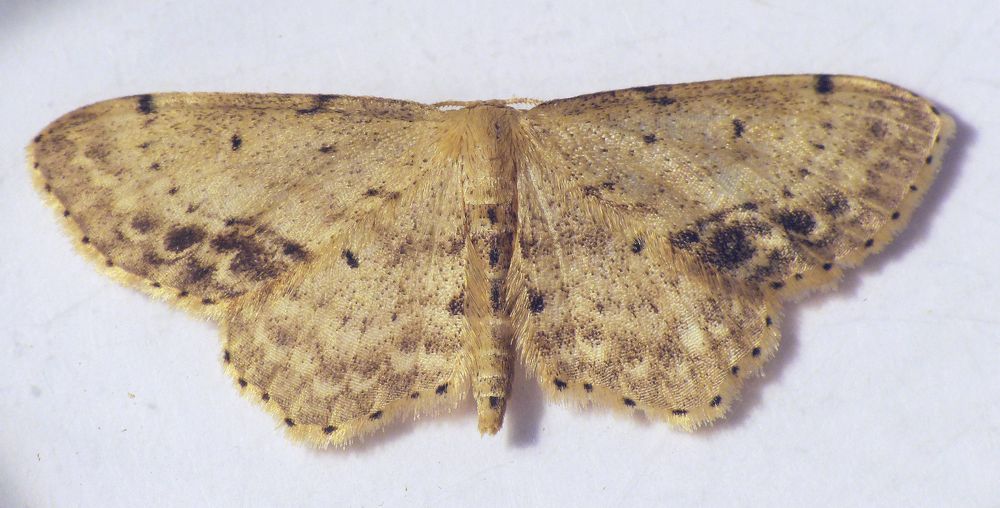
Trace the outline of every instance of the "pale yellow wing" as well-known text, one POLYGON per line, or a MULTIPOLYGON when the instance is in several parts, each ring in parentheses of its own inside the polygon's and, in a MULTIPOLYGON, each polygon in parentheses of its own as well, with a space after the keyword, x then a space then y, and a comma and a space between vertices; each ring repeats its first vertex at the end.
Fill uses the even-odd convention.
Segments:
POLYGON ((28 150, 38 184, 50 197, 83 250, 120 279, 202 315, 221 316, 225 303, 274 279, 313 257, 329 240, 331 228, 377 208, 428 171, 428 164, 414 158, 416 144, 424 141, 438 111, 412 102, 337 96, 226 94, 157 94, 108 100, 76 110, 51 123, 34 141, 28 150))
POLYGON ((345 443, 401 416, 409 416, 446 403, 452 406, 467 394, 469 385, 469 355, 466 347, 465 282, 467 261, 460 173, 441 168, 430 173, 383 208, 337 230, 335 238, 316 258, 261 292, 246 296, 226 319, 227 337, 224 358, 241 388, 281 418, 292 436, 314 443, 345 443))
POLYGON ((543 103, 525 114, 525 128, 532 143, 519 180, 519 233, 514 273, 521 295, 515 306, 519 347, 552 393, 595 397, 620 407, 639 407, 689 429, 724 414, 743 379, 777 348, 780 300, 825 285, 887 243, 906 221, 936 172, 954 124, 928 102, 898 87, 864 78, 824 76, 777 76, 620 90, 543 103))
POLYGON ((29 150, 37 181, 85 253, 118 279, 198 313, 220 320, 226 328, 225 363, 241 388, 284 421, 292 435, 320 445, 346 442, 408 410, 423 409, 462 396, 465 373, 460 341, 465 325, 462 306, 465 266, 464 220, 459 172, 435 159, 439 112, 424 105, 383 99, 325 96, 206 94, 162 94, 117 99, 82 108, 54 122, 35 139, 29 150))

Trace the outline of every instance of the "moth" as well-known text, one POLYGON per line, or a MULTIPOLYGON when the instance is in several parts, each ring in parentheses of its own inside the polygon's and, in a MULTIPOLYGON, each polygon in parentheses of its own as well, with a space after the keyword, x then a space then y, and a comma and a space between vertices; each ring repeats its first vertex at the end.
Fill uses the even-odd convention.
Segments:
POLYGON ((782 301, 834 284, 846 270, 883 248, 907 222, 939 169, 955 123, 926 100, 897 86, 867 78, 835 75, 788 75, 642 87, 590 94, 514 108, 513 101, 449 102, 430 105, 381 98, 328 95, 173 93, 134 96, 100 102, 69 113, 45 128, 28 148, 36 184, 83 253, 114 279, 222 325, 222 362, 242 393, 276 416, 292 438, 319 446, 346 444, 398 418, 453 407, 472 391, 481 433, 497 433, 510 397, 513 364, 519 359, 553 399, 641 412, 691 430, 726 415, 744 381, 777 351, 782 301))

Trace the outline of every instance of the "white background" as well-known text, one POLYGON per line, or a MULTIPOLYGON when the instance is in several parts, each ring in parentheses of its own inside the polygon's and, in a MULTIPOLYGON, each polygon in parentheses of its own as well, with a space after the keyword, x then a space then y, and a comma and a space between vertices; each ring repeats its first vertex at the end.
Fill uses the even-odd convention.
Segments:
POLYGON ((696 2, 497 2, 475 9, 472 2, 224 2, 44 1, 5 0, 0 9, 0 506, 397 505, 823 505, 996 506, 1000 501, 1000 136, 1000 8, 996 2, 730 2, 713 9, 696 2), (81 105, 122 95, 162 91, 316 92, 383 96, 429 102, 528 96, 547 99, 631 86, 802 71, 862 74, 900 84, 932 99, 958 119, 959 134, 940 177, 909 228, 888 250, 849 274, 839 290, 787 307, 782 348, 762 379, 753 380, 726 422, 690 435, 655 422, 547 404, 535 384, 519 376, 505 426, 496 437, 480 438, 471 404, 446 417, 396 425, 347 450, 316 451, 290 442, 271 416, 241 397, 222 371, 216 327, 113 283, 79 257, 29 183, 23 148, 48 122, 81 105))

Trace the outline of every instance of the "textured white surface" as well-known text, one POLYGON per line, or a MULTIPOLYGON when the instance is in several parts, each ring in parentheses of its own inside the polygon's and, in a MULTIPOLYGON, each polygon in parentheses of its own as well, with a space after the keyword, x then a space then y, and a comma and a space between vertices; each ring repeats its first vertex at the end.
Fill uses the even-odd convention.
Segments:
POLYGON ((1000 290, 998 182, 1000 154, 1000 4, 993 2, 841 2, 732 2, 714 11, 694 3, 503 2, 477 9, 464 1, 431 3, 235 2, 168 2, 8 0, 0 4, 0 381, 0 506, 312 505, 388 506, 399 505, 828 505, 995 506, 1000 498, 1000 290), (935 100, 958 120, 959 136, 935 187, 907 230, 892 247, 846 278, 840 290, 788 307, 782 349, 723 424, 691 435, 671 430, 662 424, 546 404, 536 386, 519 376, 505 427, 497 437, 479 438, 471 404, 448 417, 403 424, 345 451, 316 451, 288 442, 268 414, 241 398, 222 371, 216 329, 100 276, 73 248, 30 185, 23 147, 49 121, 83 104, 123 95, 159 91, 325 92, 435 101, 529 96, 546 99, 638 85, 797 72, 857 73, 897 83, 935 100))

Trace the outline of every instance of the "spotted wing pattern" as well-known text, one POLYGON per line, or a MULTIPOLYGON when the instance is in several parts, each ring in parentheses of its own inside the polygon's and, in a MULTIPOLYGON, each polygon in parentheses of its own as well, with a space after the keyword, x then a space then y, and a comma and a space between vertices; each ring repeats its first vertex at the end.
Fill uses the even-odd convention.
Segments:
POLYGON ((693 427, 723 415, 743 379, 777 348, 780 301, 835 281, 843 271, 886 245, 909 218, 936 172, 954 124, 925 100, 894 86, 864 78, 840 76, 774 76, 606 92, 544 103, 525 114, 531 144, 518 185, 520 226, 515 264, 520 293, 517 341, 527 360, 553 394, 595 399, 621 407, 638 407, 684 427, 693 427))

